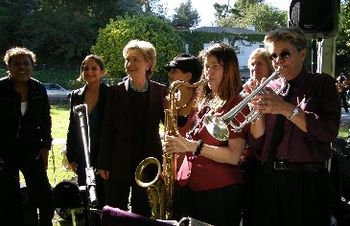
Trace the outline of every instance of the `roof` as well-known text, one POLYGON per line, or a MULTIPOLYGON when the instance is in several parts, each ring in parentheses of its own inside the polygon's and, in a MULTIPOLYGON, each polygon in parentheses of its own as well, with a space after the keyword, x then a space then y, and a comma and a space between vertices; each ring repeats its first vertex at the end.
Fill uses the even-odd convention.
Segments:
POLYGON ((243 28, 239 28, 221 27, 201 27, 199 28, 193 29, 193 31, 203 32, 218 33, 225 33, 242 34, 263 34, 265 33, 254 31, 256 30, 251 30, 243 28))

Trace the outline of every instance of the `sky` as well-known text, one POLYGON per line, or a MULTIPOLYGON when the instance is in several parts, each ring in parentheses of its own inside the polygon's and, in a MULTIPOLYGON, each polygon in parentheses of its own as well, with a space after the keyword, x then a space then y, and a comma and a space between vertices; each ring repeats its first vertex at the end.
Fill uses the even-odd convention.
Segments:
MULTIPOLYGON (((225 4, 229 1, 229 2, 231 6, 233 5, 235 0, 191 0, 192 4, 192 8, 197 10, 200 17, 200 23, 199 21, 198 27, 206 26, 210 26, 214 24, 215 18, 214 14, 215 10, 213 6, 214 3, 225 4)), ((174 9, 178 7, 182 3, 184 3, 188 0, 160 0, 164 6, 168 9, 168 14, 167 16, 171 17, 174 13, 174 9)), ((288 11, 289 5, 290 0, 265 0, 265 3, 276 7, 282 10, 284 10, 288 11)))

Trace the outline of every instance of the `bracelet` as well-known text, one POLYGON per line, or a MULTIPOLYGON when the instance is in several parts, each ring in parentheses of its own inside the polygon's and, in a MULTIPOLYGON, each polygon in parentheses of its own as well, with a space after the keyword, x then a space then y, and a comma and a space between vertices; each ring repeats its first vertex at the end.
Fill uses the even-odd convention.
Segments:
POLYGON ((298 114, 299 114, 299 107, 297 106, 295 107, 294 107, 291 114, 289 115, 291 116, 288 116, 289 121, 290 120, 298 114))
POLYGON ((204 144, 203 140, 199 140, 196 148, 194 152, 195 157, 196 156, 200 155, 201 152, 204 144))

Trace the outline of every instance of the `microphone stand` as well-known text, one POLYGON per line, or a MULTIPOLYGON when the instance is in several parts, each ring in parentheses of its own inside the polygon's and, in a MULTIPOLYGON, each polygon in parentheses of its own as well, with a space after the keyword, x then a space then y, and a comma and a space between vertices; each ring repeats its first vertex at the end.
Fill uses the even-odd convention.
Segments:
POLYGON ((92 212, 97 209, 96 208, 98 202, 96 194, 96 184, 94 170, 90 163, 90 140, 89 127, 87 109, 87 105, 85 104, 81 104, 73 107, 73 111, 75 115, 78 119, 81 132, 81 136, 83 145, 85 160, 86 185, 85 189, 87 193, 88 207, 87 205, 88 210, 89 226, 94 225, 94 221, 91 218, 91 210, 92 212))

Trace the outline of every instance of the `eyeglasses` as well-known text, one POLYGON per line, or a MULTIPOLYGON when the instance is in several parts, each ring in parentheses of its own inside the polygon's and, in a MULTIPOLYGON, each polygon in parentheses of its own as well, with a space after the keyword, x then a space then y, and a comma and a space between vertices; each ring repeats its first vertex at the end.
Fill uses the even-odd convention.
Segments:
POLYGON ((277 59, 278 57, 283 60, 285 61, 289 59, 292 53, 290 52, 292 51, 287 50, 283 50, 280 54, 272 53, 270 56, 271 60, 273 61, 277 61, 277 59))

